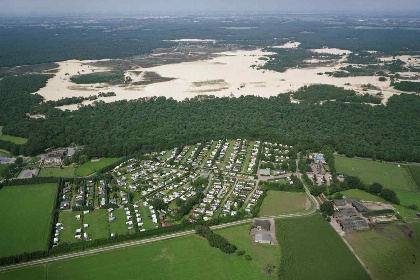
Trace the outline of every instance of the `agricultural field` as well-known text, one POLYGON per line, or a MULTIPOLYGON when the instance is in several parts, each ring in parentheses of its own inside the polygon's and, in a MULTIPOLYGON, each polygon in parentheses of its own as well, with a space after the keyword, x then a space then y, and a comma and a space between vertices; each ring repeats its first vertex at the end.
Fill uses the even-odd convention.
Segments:
POLYGON ((408 169, 419 190, 420 190, 420 166, 408 165, 410 166, 407 166, 408 169))
POLYGON ((379 182, 386 188, 392 189, 396 191, 407 191, 416 192, 418 190, 407 168, 403 166, 400 167, 396 164, 383 163, 366 159, 350 158, 340 156, 336 156, 335 161, 337 172, 359 177, 364 183, 369 184, 375 182, 379 182))
POLYGON ((57 190, 57 184, 53 183, 51 184, 23 185, 15 186, 5 186, 0 191, 0 209, 2 220, 0 231, 0 257, 41 250, 45 250, 47 246, 52 213, 57 190))
POLYGON ((41 279, 53 280, 58 279, 62 280, 71 279, 87 279, 91 280, 100 279, 118 279, 125 275, 132 279, 183 279, 241 279, 271 279, 260 272, 259 266, 251 265, 244 257, 222 253, 219 249, 209 246, 207 241, 196 236, 189 236, 180 238, 117 250, 102 253, 79 258, 70 259, 51 263, 46 266, 36 266, 31 268, 2 273, 0 275, 0 279, 16 279, 28 277, 35 280, 41 279))
POLYGON ((371 279, 367 273, 339 236, 320 214, 315 214, 310 216, 276 220, 276 231, 277 237, 281 250, 281 257, 279 269, 279 279, 364 279, 371 279))
POLYGON ((261 268, 263 268, 268 265, 277 267, 280 259, 280 251, 278 246, 272 246, 274 245, 255 243, 254 241, 254 237, 249 234, 252 224, 250 223, 218 230, 215 231, 215 233, 219 234, 226 238, 233 244, 237 246, 238 250, 243 250, 247 254, 252 257, 251 263, 261 268))
POLYGON ((90 175, 99 170, 119 160, 119 158, 102 158, 98 161, 94 162, 88 162, 81 165, 75 170, 75 175, 78 176, 86 176, 90 175))
POLYGON ((310 208, 310 203, 305 193, 292 192, 274 191, 268 191, 266 196, 260 209, 260 216, 270 216, 284 214, 289 214, 293 213, 302 212, 310 208))
POLYGON ((3 126, 0 126, 0 140, 12 142, 16 144, 24 144, 29 140, 25 138, 18 137, 2 134, 2 132, 3 126))
POLYGON ((420 191, 417 186, 414 178, 418 178, 418 167, 404 166, 399 167, 395 164, 384 163, 363 159, 349 158, 338 156, 336 156, 335 159, 337 171, 349 175, 357 176, 365 182, 363 183, 370 184, 374 182, 379 182, 386 188, 393 189, 400 200, 402 206, 408 206, 415 203, 420 208, 420 191))
POLYGON ((75 177, 75 170, 77 170, 73 167, 66 167, 62 168, 56 167, 52 167, 50 168, 43 168, 40 170, 39 177, 61 177, 68 178, 75 177))
POLYGON ((356 252, 378 279, 386 280, 403 279, 407 280, 412 279, 418 279, 420 272, 420 243, 419 239, 420 231, 420 223, 412 223, 413 227, 402 224, 378 225, 374 230, 348 233, 346 238, 356 252), (409 237, 411 229, 415 231, 415 235, 409 237))

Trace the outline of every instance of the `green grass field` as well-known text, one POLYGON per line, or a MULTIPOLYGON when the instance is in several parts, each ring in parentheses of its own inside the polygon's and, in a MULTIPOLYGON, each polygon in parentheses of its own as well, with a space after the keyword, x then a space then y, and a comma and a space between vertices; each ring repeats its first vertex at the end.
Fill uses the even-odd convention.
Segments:
POLYGON ((283 214, 287 214, 299 212, 304 212, 304 210, 309 209, 310 205, 307 197, 305 193, 290 192, 276 191, 268 191, 260 210, 260 216, 269 216, 283 214))
POLYGON ((110 233, 114 233, 116 234, 123 235, 129 233, 134 233, 134 230, 128 230, 128 225, 126 225, 126 221, 127 221, 124 209, 120 208, 116 209, 114 209, 114 215, 116 218, 113 222, 109 223, 110 233))
POLYGON ((71 243, 79 241, 74 238, 74 237, 76 233, 76 229, 82 228, 83 227, 82 223, 82 219, 78 220, 77 220, 75 216, 80 214, 83 212, 75 211, 62 211, 59 215, 59 222, 63 223, 64 231, 63 229, 60 233, 59 239, 60 237, 60 243, 70 242, 71 243))
POLYGON ((408 169, 419 190, 420 190, 420 166, 408 165, 410 166, 407 166, 408 169))
POLYGON ((267 244, 263 244, 255 243, 253 237, 249 233, 252 223, 227 228, 214 231, 223 236, 229 240, 233 244, 237 246, 238 250, 243 250, 252 257, 251 263, 263 269, 267 265, 278 266, 279 260, 279 247, 267 244))
POLYGON ((359 232, 347 233, 346 238, 356 252, 378 279, 386 280, 397 279, 419 279, 420 271, 420 243, 418 237, 420 234, 420 223, 415 223, 416 228, 417 240, 408 236, 395 224, 380 227, 375 230, 359 232))
POLYGON ((92 211, 89 213, 84 215, 83 222, 84 224, 88 224, 90 226, 87 228, 83 230, 88 233, 90 239, 94 239, 107 238, 110 236, 109 231, 108 213, 106 209, 99 209, 92 211))
POLYGON ((147 217, 151 215, 149 208, 143 205, 144 204, 139 204, 139 212, 141 216, 142 220, 142 221, 144 224, 142 228, 147 230, 156 228, 155 227, 155 224, 153 224, 152 219, 147 217))
POLYGON ((25 185, 15 186, 5 186, 0 191, 0 211, 1 215, 0 238, 0 257, 41 250, 46 250, 54 201, 58 185, 54 184, 25 185))
POLYGON ((331 279, 370 279, 367 273, 339 236, 319 213, 309 216, 276 220, 276 231, 277 237, 281 250, 281 258, 279 270, 279 279, 322 279, 326 280, 331 279))
POLYGON ((255 143, 255 141, 251 141, 248 146, 247 149, 247 151, 244 162, 242 172, 247 173, 247 170, 251 159, 251 155, 253 147, 255 143))
POLYGON ((75 175, 78 176, 86 176, 90 175, 99 170, 119 160, 121 158, 101 158, 99 161, 95 162, 88 162, 81 165, 75 170, 75 175))
POLYGON ((262 273, 259 267, 252 265, 242 256, 231 255, 222 253, 219 249, 211 247, 207 241, 196 236, 189 236, 180 238, 96 254, 84 257, 59 261, 48 264, 47 268, 43 265, 25 269, 2 273, 0 275, 0 279, 19 279, 48 280, 87 279, 91 280, 118 279, 140 279, 144 280, 167 279, 179 280, 190 279, 230 279, 237 280, 270 279, 262 273))
POLYGON ((396 191, 418 191, 418 190, 408 171, 408 169, 403 166, 399 167, 395 164, 383 163, 366 159, 349 158, 337 156, 335 158, 337 172, 349 175, 357 176, 367 184, 370 184, 374 182, 379 182, 386 188, 392 189, 396 191))
POLYGON ((12 154, 3 150, 4 151, 0 151, 0 156, 8 157, 12 157, 12 154))
POLYGON ((7 135, 0 135, 0 140, 12 142, 19 145, 25 144, 28 140, 29 139, 18 137, 7 135))
POLYGON ((58 167, 52 167, 50 168, 43 168, 40 170, 39 177, 63 177, 68 178, 75 177, 75 170, 77 170, 73 167, 65 167, 62 169, 58 167))

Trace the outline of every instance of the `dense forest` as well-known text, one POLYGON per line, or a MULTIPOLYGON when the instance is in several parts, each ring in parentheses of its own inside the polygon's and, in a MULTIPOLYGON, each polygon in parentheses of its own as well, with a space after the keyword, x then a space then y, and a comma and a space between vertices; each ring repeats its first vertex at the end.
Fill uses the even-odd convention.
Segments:
POLYGON ((381 104, 381 98, 371 95, 367 93, 364 95, 356 95, 356 92, 353 90, 346 90, 343 88, 337 87, 330 85, 313 85, 311 86, 305 86, 301 88, 297 91, 292 94, 294 98, 302 101, 313 102, 318 102, 328 100, 335 100, 345 102, 362 103, 366 103, 381 104))
POLYGON ((420 93, 420 82, 402 81, 401 82, 395 83, 393 83, 395 89, 397 89, 403 91, 407 91, 420 93))
POLYGON ((43 97, 28 93, 35 91, 45 83, 49 76, 35 75, 27 75, 20 77, 6 78, 0 81, 0 125, 4 125, 2 133, 29 138, 27 144, 7 146, 3 141, 0 145, 17 153, 36 155, 51 147, 62 147, 75 143, 86 146, 85 151, 89 156, 119 156, 148 151, 164 149, 199 142, 204 139, 241 138, 267 140, 296 145, 300 147, 320 149, 327 144, 340 153, 350 156, 372 157, 387 160, 420 161, 420 96, 405 94, 391 97, 387 105, 374 106, 350 102, 328 101, 321 105, 316 103, 306 102, 299 104, 291 103, 289 94, 282 94, 276 97, 265 98, 253 96, 234 98, 197 97, 181 102, 161 97, 109 103, 97 102, 91 106, 84 106, 74 112, 64 112, 52 107, 38 106, 43 97), (46 119, 33 120, 26 116, 25 112, 35 112, 40 107, 46 115, 46 119))

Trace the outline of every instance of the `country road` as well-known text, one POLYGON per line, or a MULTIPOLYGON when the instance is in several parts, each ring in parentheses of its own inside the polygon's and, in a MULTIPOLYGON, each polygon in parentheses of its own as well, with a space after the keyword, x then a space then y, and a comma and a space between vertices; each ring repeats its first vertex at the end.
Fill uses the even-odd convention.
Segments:
MULTIPOLYGON (((194 230, 188 230, 190 231, 181 232, 158 237, 129 242, 95 249, 79 252, 64 255, 31 261, 29 262, 0 267, 0 272, 10 270, 21 268, 63 260, 67 259, 95 254, 112 250, 119 249, 145 244, 156 242, 189 235, 196 233, 194 230)), ((247 219, 224 224, 217 225, 209 227, 213 230, 225 228, 246 223, 252 222, 256 219, 275 218, 285 218, 310 215, 316 211, 318 207, 318 203, 314 197, 310 194, 308 189, 305 187, 306 192, 313 202, 313 208, 308 212, 283 215, 275 216, 270 216, 247 219)))

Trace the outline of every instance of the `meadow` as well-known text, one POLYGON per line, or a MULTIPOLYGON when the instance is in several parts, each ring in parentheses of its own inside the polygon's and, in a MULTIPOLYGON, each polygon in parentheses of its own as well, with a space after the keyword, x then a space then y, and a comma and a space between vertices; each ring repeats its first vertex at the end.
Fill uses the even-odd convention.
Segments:
POLYGON ((247 254, 252 257, 251 263, 259 267, 263 268, 268 265, 277 267, 280 259, 280 251, 278 246, 271 245, 267 244, 260 244, 254 242, 254 237, 249 234, 252 224, 250 223, 218 230, 215 231, 215 233, 219 234, 226 238, 233 244, 237 246, 238 250, 243 250, 247 254))
POLYGON ((369 184, 375 182, 379 182, 386 188, 392 189, 396 191, 409 191, 416 192, 418 190, 407 168, 403 166, 400 167, 396 164, 384 163, 367 159, 349 158, 340 156, 336 156, 335 161, 337 172, 359 177, 364 183, 369 184))
POLYGON ((50 168, 43 168, 40 170, 39 177, 61 177, 68 178, 75 177, 75 170, 77 170, 73 167, 66 167, 62 168, 56 167, 52 167, 50 168))
POLYGON ((12 186, 5 186, 0 191, 0 210, 1 214, 0 239, 0 257, 41 250, 45 250, 47 247, 53 205, 57 190, 57 184, 51 184, 26 185, 12 186))
POLYGON ((404 233, 401 229, 404 225, 399 224, 395 224, 383 226, 379 226, 374 230, 359 232, 353 232, 346 235, 346 238, 356 252, 378 279, 387 280, 408 279, 418 279, 420 272, 420 243, 418 237, 420 233, 420 223, 413 223, 417 238, 411 238, 404 233))
POLYGON ((86 176, 90 175, 99 170, 119 160, 119 158, 102 158, 98 161, 92 162, 88 162, 81 165, 75 170, 75 175, 78 176, 86 176))
POLYGON ((268 191, 260 210, 260 216, 269 216, 294 213, 298 212, 302 212, 310 207, 310 204, 307 197, 305 193, 290 192, 276 191, 268 191))
POLYGON ((231 255, 222 253, 219 249, 209 246, 207 241, 196 236, 188 236, 154 243, 101 253, 80 258, 76 258, 49 263, 47 267, 41 265, 26 269, 0 273, 0 279, 43 279, 53 280, 80 279, 98 280, 109 279, 120 279, 123 275, 123 279, 175 279, 223 279, 250 279, 271 279, 262 273, 259 267, 252 265, 242 256, 231 255))
MULTIPOLYGON (((109 223, 109 231, 110 233, 114 233, 120 235, 124 235, 128 233, 134 233, 134 230, 128 230, 128 225, 126 225, 126 217, 124 209, 120 208, 116 209, 114 209, 114 215, 116 218, 114 221, 109 223)), ((143 220, 145 220, 144 217, 143 220)))
POLYGON ((409 165, 407 167, 410 172, 410 173, 418 188, 420 191, 420 166, 409 165))
POLYGON ((277 237, 281 250, 281 259, 279 269, 279 279, 371 279, 367 273, 339 236, 320 214, 315 214, 310 216, 276 220, 276 231, 277 237))
POLYGON ((2 132, 3 126, 0 126, 0 140, 12 142, 16 144, 24 144, 29 140, 25 138, 18 137, 7 135, 2 134, 2 132))

